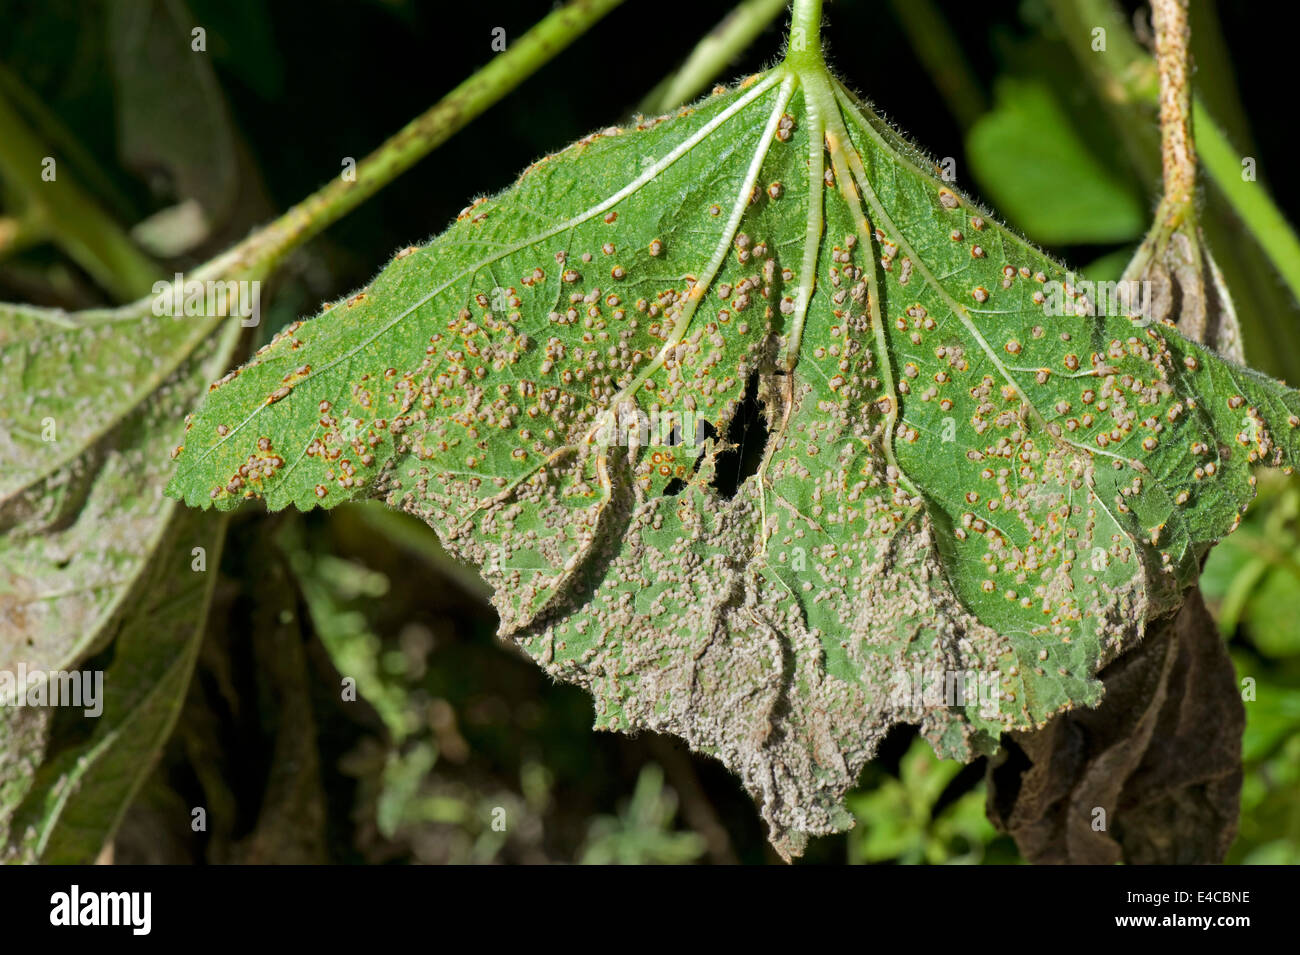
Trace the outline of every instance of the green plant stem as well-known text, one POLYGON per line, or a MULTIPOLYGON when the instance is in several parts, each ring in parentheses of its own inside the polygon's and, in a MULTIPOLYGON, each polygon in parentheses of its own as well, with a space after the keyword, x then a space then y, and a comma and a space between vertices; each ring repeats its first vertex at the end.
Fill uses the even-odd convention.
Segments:
POLYGON ((1213 77, 1213 82, 1202 83, 1195 92, 1204 98, 1205 105, 1231 141, 1248 154, 1254 154, 1256 149, 1249 120, 1239 94, 1233 57, 1227 48, 1217 7, 1219 0, 1191 0, 1189 10, 1191 23, 1195 25, 1191 39, 1191 56, 1196 73, 1206 79, 1213 77))
POLYGON ((718 78, 731 62, 754 41, 765 28, 786 8, 787 0, 744 0, 701 39, 682 66, 659 83, 641 103, 639 109, 648 115, 664 113, 695 98, 713 81, 718 78))
POLYGON ((0 91, 0 174, 27 202, 29 215, 65 252, 119 302, 146 296, 162 273, 160 267, 134 245, 127 234, 78 181, 68 163, 60 164, 52 149, 33 132, 18 109, 0 91), (48 158, 55 161, 52 181, 43 178, 48 158))
MULTIPOLYGON (((190 281, 264 280, 285 257, 427 154, 501 98, 622 0, 577 0, 553 12, 422 116, 416 119, 357 166, 356 182, 333 181, 251 236, 185 276, 190 281)), ((156 372, 147 380, 140 380, 131 404, 123 408, 123 413, 150 394, 217 328, 230 320, 219 311, 189 323, 186 337, 167 352, 156 356, 156 372)), ((152 310, 152 278, 137 302, 98 316, 93 321, 121 322, 133 321, 152 310)), ((8 145, 0 123, 0 142, 8 145)))
POLYGON ((925 70, 941 94, 953 116, 964 129, 970 127, 988 108, 983 92, 960 45, 932 0, 891 0, 892 9, 925 70))
POLYGON ((213 271, 261 276, 269 273, 289 254, 378 191, 505 96, 624 0, 574 0, 549 14, 494 59, 393 136, 357 165, 353 179, 336 178, 259 231, 203 267, 205 273, 213 271))
POLYGON ((791 18, 790 39, 785 62, 797 72, 808 71, 824 71, 824 60, 820 37, 822 0, 794 0, 791 18))
POLYGON ((1243 179, 1242 157, 1232 146, 1199 97, 1193 97, 1193 114, 1200 160, 1235 213, 1254 236, 1296 299, 1300 302, 1300 240, 1262 183, 1243 179))
POLYGON ((118 222, 132 222, 134 205, 106 170, 103 162, 98 161, 79 139, 40 98, 0 62, 0 91, 22 115, 40 140, 50 147, 52 155, 66 157, 72 164, 83 187, 98 198, 108 213, 115 217, 118 222))
POLYGON ((1090 81, 1099 88, 1103 100, 1115 104, 1154 103, 1158 95, 1158 72, 1154 62, 1131 32, 1127 21, 1114 0, 1049 0, 1052 13, 1062 30, 1064 40, 1085 70, 1090 81), (1092 48, 1093 30, 1099 27, 1105 30, 1106 50, 1099 56, 1092 48))
MULTIPOLYGON (((1126 23, 1111 0, 1054 0, 1052 7, 1067 42, 1099 92, 1103 101, 1124 113, 1116 122, 1131 153, 1145 151, 1135 130, 1137 117, 1127 111, 1135 107, 1148 107, 1159 102, 1158 72, 1155 63, 1129 33, 1126 23), (1108 53, 1100 54, 1090 48, 1090 29, 1099 24, 1107 29, 1108 53)), ((1295 300, 1300 301, 1300 241, 1262 183, 1242 180, 1241 157, 1232 148, 1200 98, 1194 95, 1192 106, 1193 121, 1198 132, 1201 163, 1286 284, 1295 300)), ((1153 168, 1149 157, 1134 156, 1135 165, 1144 172, 1153 168)))
POLYGON ((1153 136, 1155 128, 1146 109, 1157 101, 1159 89, 1157 67, 1130 32, 1127 23, 1113 0, 1049 0, 1052 13, 1061 30, 1064 40, 1102 104, 1111 111, 1114 128, 1141 180, 1150 181, 1159 176, 1158 145, 1153 136), (1106 52, 1092 50, 1093 29, 1105 29, 1106 52))
POLYGON ((47 237, 46 233, 29 217, 0 216, 0 261, 38 243, 47 237))
POLYGON ((1156 58, 1159 75, 1159 102, 1164 202, 1193 213, 1196 188, 1196 154, 1192 130, 1192 117, 1189 45, 1190 39, 1187 0, 1153 0, 1153 15, 1156 31, 1156 58))

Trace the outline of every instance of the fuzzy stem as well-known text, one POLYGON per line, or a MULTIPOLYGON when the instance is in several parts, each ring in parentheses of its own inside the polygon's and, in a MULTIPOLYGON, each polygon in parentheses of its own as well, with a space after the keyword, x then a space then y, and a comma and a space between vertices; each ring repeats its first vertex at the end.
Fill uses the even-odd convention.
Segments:
MULTIPOLYGON (((1132 36, 1115 0, 1049 0, 1050 6, 1077 61, 1097 90, 1101 101, 1112 113, 1117 133, 1125 143, 1136 169, 1144 178, 1156 175, 1154 136, 1150 141, 1141 134, 1145 120, 1144 106, 1158 104, 1158 71, 1154 62, 1132 36), (1107 27, 1108 52, 1101 54, 1089 49, 1090 29, 1097 24, 1107 27)), ((1191 98, 1195 127, 1198 132, 1200 163, 1269 263, 1284 280, 1293 298, 1300 301, 1300 239, 1263 183, 1242 177, 1242 156, 1210 114, 1200 96, 1191 98)), ((1293 319, 1277 308, 1241 312, 1244 320, 1259 327, 1252 339, 1272 340, 1292 333, 1293 319)), ((1275 350, 1271 354, 1257 356, 1272 372, 1296 380, 1300 374, 1288 352, 1275 350)))
POLYGON ((810 70, 824 70, 824 63, 820 35, 822 0, 794 0, 792 11, 789 46, 786 57, 786 63, 797 71, 810 70))
POLYGON ((1162 165, 1165 200, 1174 209, 1190 209, 1195 194, 1196 172, 1196 156, 1192 133, 1192 107, 1189 47, 1190 31, 1187 0, 1153 0, 1153 19, 1156 31, 1156 58, 1159 75, 1159 104, 1162 150, 1162 165))

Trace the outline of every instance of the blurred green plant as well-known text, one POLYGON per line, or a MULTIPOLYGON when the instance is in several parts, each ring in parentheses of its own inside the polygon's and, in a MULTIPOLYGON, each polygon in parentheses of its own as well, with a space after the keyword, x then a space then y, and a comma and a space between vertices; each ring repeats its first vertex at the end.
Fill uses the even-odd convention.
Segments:
POLYGON ((1246 516, 1239 533, 1220 544, 1210 555, 1201 578, 1203 592, 1230 647, 1241 685, 1247 718, 1243 747, 1242 809, 1238 836, 1227 861, 1248 864, 1300 864, 1300 683, 1300 477, 1261 476, 1259 497, 1246 516))
POLYGON ((1202 573, 1203 591, 1213 607, 1221 632, 1229 639, 1242 627, 1256 650, 1262 657, 1277 660, 1300 656, 1300 484, 1279 474, 1260 475, 1259 495, 1238 533, 1224 540, 1214 549, 1202 573))
POLYGON ((1085 133, 1048 83, 1040 79, 1006 76, 997 81, 994 107, 977 120, 970 130, 965 145, 975 178, 997 209, 1041 244, 1057 246, 1129 242, 1140 237, 1148 223, 1146 206, 1130 175, 1107 164, 1086 141, 1085 133))
POLYGON ((938 759, 923 739, 915 739, 901 760, 897 778, 887 776, 872 788, 851 794, 847 803, 858 824, 848 835, 848 858, 851 863, 948 864, 974 864, 1015 860, 1014 846, 991 825, 985 814, 982 784, 944 805, 939 800, 964 767, 956 762, 938 759))
POLYGON ((665 786, 663 770, 652 762, 643 767, 631 797, 616 815, 595 817, 590 823, 586 842, 580 853, 581 863, 598 865, 617 864, 684 864, 696 861, 703 855, 706 847, 704 838, 699 833, 674 831, 673 826, 677 811, 677 796, 665 786))

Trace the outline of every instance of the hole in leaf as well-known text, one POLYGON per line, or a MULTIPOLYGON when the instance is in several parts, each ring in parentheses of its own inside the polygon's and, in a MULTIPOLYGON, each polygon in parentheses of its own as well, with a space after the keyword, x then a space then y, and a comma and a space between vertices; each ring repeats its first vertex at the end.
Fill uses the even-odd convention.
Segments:
MULTIPOLYGON (((700 450, 695 459, 691 473, 692 479, 697 473, 706 456, 702 450, 706 441, 717 438, 717 431, 711 422, 701 419, 698 423, 698 429, 694 439, 695 446, 700 450)), ((687 481, 680 478, 675 478, 666 485, 664 492, 664 496, 674 496, 679 494, 687 487, 687 481)), ((674 426, 674 440, 679 440, 681 431, 679 426, 674 426)))
POLYGON ((757 473, 762 461, 768 438, 768 422, 758 398, 759 372, 755 369, 747 380, 744 396, 729 425, 726 437, 728 447, 718 455, 714 483, 715 489, 722 498, 732 499, 745 480, 757 473))
POLYGON ((1000 818, 1008 819, 1018 799, 1024 776, 1032 766, 1032 762, 1026 753, 1015 741, 1004 735, 1001 741, 1006 751, 1006 757, 992 770, 990 782, 993 787, 993 807, 1000 818))
POLYGON ((878 747, 874 759, 874 766, 897 778, 900 774, 901 761, 919 734, 917 727, 907 724, 895 724, 890 728, 878 747))

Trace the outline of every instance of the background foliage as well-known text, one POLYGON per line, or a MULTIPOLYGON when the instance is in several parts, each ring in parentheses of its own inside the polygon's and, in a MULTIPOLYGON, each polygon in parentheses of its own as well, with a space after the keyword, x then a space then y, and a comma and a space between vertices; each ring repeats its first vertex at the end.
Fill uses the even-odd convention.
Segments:
MULTIPOLYGON (((755 862, 773 859, 750 800, 727 772, 664 738, 592 734, 590 701, 578 690, 554 685, 526 659, 494 641, 495 620, 477 579, 447 562, 424 525, 370 504, 305 516, 239 511, 230 524, 197 671, 172 741, 123 823, 114 848, 118 861, 536 862, 755 862), (338 701, 339 671, 356 676, 365 704, 338 701), (190 831, 191 806, 208 807, 208 832, 190 831), (506 833, 490 826, 496 808, 511 820, 506 833)), ((2 2, 0 6, 0 92, 60 152, 62 169, 169 272, 206 258, 338 172, 344 157, 361 155, 491 57, 492 28, 517 36, 551 4, 511 0, 450 16, 445 5, 407 2, 226 3, 209 0, 2 2), (196 23, 207 29, 207 58, 166 54, 196 23), (321 50, 346 50, 345 69, 321 69, 321 50)), ((984 198, 1013 226, 1096 279, 1117 278, 1148 222, 1159 175, 1147 121, 1102 99, 1061 29, 1100 5, 1060 0, 966 4, 899 1, 830 4, 831 58, 835 68, 937 157, 952 157, 960 185, 984 198)), ((278 279, 253 347, 287 323, 368 280, 393 251, 438 231, 474 196, 506 186, 526 163, 632 111, 730 4, 633 1, 415 169, 294 257, 278 279)), ((1202 584, 1242 677, 1255 680, 1255 701, 1248 702, 1242 823, 1230 862, 1300 862, 1300 482, 1269 475, 1242 529, 1212 554, 1202 584)), ((804 862, 1014 862, 1015 846, 983 817, 983 766, 941 763, 909 732, 895 732, 849 802, 860 824, 852 833, 814 843, 804 862)), ((1285 182, 1290 159, 1284 124, 1264 121, 1273 99, 1268 63, 1286 55, 1282 30, 1273 35, 1235 4, 1192 3, 1198 91, 1238 152, 1256 158, 1260 181, 1285 182)), ((0 299, 75 308, 111 303, 120 290, 49 236, 91 227, 74 207, 51 225, 26 215, 26 198, 0 177, 0 299)), ((1255 367, 1300 381, 1295 298, 1213 187, 1206 198, 1207 231, 1244 319, 1247 356, 1255 367)), ((775 25, 733 67, 736 74, 770 62, 780 38, 775 25)), ((1117 23, 1144 36, 1137 4, 1117 23)))

